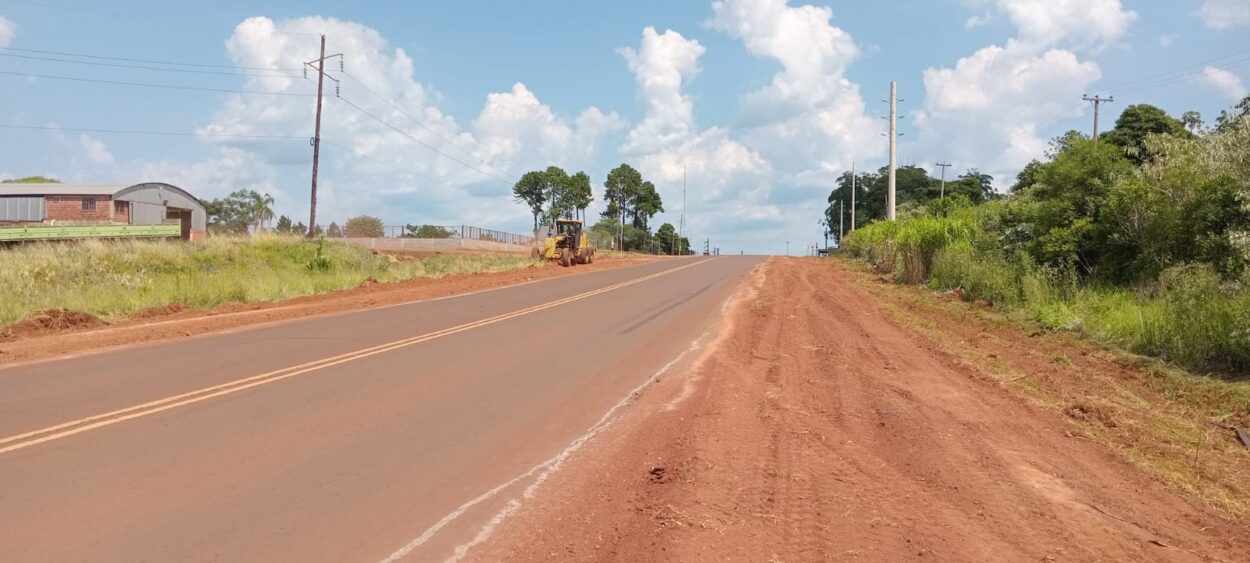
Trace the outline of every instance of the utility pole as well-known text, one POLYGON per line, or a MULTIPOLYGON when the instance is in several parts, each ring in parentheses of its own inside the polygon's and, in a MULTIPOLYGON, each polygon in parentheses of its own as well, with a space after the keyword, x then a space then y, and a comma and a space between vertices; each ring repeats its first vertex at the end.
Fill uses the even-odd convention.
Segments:
POLYGON ((889 161, 887 207, 887 220, 896 220, 896 181, 897 147, 896 139, 897 135, 897 95, 896 82, 891 80, 889 103, 890 112, 889 119, 889 161))
MULTIPOLYGON (((851 190, 851 233, 856 229, 856 167, 853 161, 852 167, 851 190)), ((840 239, 838 244, 841 244, 840 239)))
POLYGON ((945 173, 947 168, 952 165, 949 163, 936 163, 936 166, 942 167, 941 178, 941 192, 940 199, 944 199, 945 185, 945 173))
MULTIPOLYGON (((321 33, 319 58, 313 61, 305 62, 305 78, 307 73, 307 68, 316 63, 315 69, 318 75, 317 84, 317 93, 314 136, 310 141, 313 148, 313 156, 311 180, 310 207, 310 220, 307 233, 310 238, 314 237, 317 230, 316 225, 317 187, 319 160, 320 137, 324 79, 327 76, 324 71, 324 65, 327 58, 339 57, 342 66, 342 54, 337 54, 327 57, 325 53, 326 43, 326 36, 321 33)), ((338 79, 329 77, 337 83, 338 79)))
POLYGON ((1114 102, 1114 97, 1110 96, 1105 98, 1098 95, 1093 96, 1085 95, 1081 98, 1085 101, 1093 102, 1094 106, 1094 122, 1092 139, 1096 141, 1099 139, 1099 123, 1101 104, 1107 102, 1114 102))
POLYGON ((790 242, 792 241, 787 240, 786 242, 785 240, 786 248, 786 256, 789 256, 789 250, 790 242))
POLYGON ((846 200, 840 199, 839 202, 839 232, 838 241, 840 247, 844 234, 844 215, 845 217, 844 202, 846 200))
MULTIPOLYGON (((684 236, 684 215, 686 208, 687 177, 685 164, 683 164, 683 203, 679 221, 679 228, 678 235, 679 247, 682 246, 681 242, 684 236)), ((686 252, 682 252, 683 256, 686 252)))

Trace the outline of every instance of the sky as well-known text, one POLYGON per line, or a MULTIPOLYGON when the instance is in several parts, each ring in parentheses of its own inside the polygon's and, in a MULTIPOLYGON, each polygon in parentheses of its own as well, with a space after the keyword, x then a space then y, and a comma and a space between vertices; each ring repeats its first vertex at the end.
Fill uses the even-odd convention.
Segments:
POLYGON ((316 82, 302 63, 317 58, 320 34, 325 34, 330 58, 323 113, 317 218, 323 224, 361 214, 377 215, 387 224, 467 224, 514 232, 527 232, 533 220, 525 206, 512 200, 511 186, 524 172, 554 165, 591 175, 598 197, 609 169, 628 162, 658 187, 666 208, 652 225, 686 219, 686 234, 698 248, 705 239, 724 253, 801 253, 809 245, 823 243, 822 211, 835 178, 852 167, 875 170, 885 165, 889 82, 897 80, 899 95, 899 160, 937 173, 936 162, 951 162, 953 176, 974 168, 991 175, 1004 191, 1027 161, 1043 156, 1048 140, 1072 129, 1090 131, 1094 115, 1083 94, 1115 96, 1104 108, 1103 130, 1131 103, 1152 103, 1176 115, 1198 110, 1208 121, 1246 95, 1250 74, 1250 0, 898 0, 890 2, 757 0, 592 2, 537 0, 519 2, 154 1, 0 0, 0 178, 43 174, 67 181, 163 181, 208 200, 241 188, 270 193, 278 213, 307 222, 316 82))

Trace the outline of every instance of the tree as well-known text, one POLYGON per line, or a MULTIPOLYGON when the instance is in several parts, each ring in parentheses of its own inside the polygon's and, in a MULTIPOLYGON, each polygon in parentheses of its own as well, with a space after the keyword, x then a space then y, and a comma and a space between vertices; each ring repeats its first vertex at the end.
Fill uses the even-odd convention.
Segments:
POLYGON ((570 196, 570 178, 564 170, 554 165, 548 167, 544 173, 544 192, 549 203, 545 216, 545 223, 551 223, 560 218, 571 218, 575 208, 574 202, 570 196))
POLYGON ((576 217, 581 218, 584 211, 594 199, 592 187, 592 182, 590 176, 582 171, 568 177, 565 195, 566 203, 576 210, 576 217))
POLYGON ((678 239, 675 227, 669 223, 664 223, 658 229, 656 233, 655 238, 659 243, 663 253, 671 255, 677 254, 678 250, 677 245, 678 239))
POLYGON ((275 229, 276 233, 287 234, 292 233, 293 226, 290 218, 285 215, 283 215, 278 218, 275 229))
POLYGON ((605 189, 604 198, 607 204, 605 211, 600 216, 613 220, 618 230, 618 247, 624 249, 624 231, 621 225, 623 218, 631 212, 633 195, 638 193, 641 188, 643 181, 641 174, 628 164, 624 163, 610 171, 604 183, 605 189))
POLYGON ((541 171, 532 171, 526 173, 518 180, 513 189, 514 199, 529 206, 533 216, 534 230, 538 228, 538 218, 542 214, 547 197, 545 190, 547 185, 545 173, 541 171))
POLYGON ((405 238, 443 239, 451 237, 452 232, 442 227, 426 224, 420 226, 409 224, 405 226, 406 232, 401 236, 405 238))
POLYGON ((31 176, 23 178, 7 179, 0 182, 1 183, 61 183, 59 180, 52 178, 41 176, 31 176))
POLYGON ((1117 120, 1114 129, 1101 136, 1100 140, 1120 147, 1130 159, 1139 164, 1150 159, 1151 155, 1147 151, 1144 143, 1147 136, 1153 134, 1165 134, 1183 137, 1192 136, 1181 121, 1170 116, 1163 110, 1150 104, 1135 104, 1127 107, 1117 120))
POLYGON ((296 224, 292 229, 293 233, 301 237, 307 234, 308 228, 301 221, 296 224))
POLYGON ((361 215, 347 220, 344 226, 344 236, 351 238, 380 238, 384 236, 384 231, 382 219, 373 216, 361 215))
POLYGON ((1198 134, 1202 132, 1204 125, 1204 123, 1200 113, 1196 111, 1187 111, 1182 114, 1181 121, 1185 128, 1192 134, 1198 134))
POLYGON ((1250 117, 1250 94, 1244 98, 1231 110, 1222 110, 1217 119, 1217 132, 1224 133, 1228 132, 1236 127, 1245 120, 1250 117))
POLYGON ((327 236, 330 238, 342 238, 344 235, 342 230, 339 225, 335 222, 331 222, 328 229, 327 236))
MULTIPOLYGON (((273 220, 273 211, 272 207, 274 200, 268 193, 263 194, 250 190, 242 193, 244 193, 247 200, 247 213, 250 217, 250 223, 253 233, 257 233, 261 231, 269 220, 273 220)), ((234 192, 237 194, 241 192, 234 192)))
POLYGON ((638 188, 636 193, 632 194, 630 198, 631 202, 632 222, 635 227, 649 233, 649 220, 658 213, 664 211, 662 200, 653 183, 645 180, 638 188))
POLYGON ((979 172, 976 168, 971 168, 957 179, 953 191, 949 183, 947 189, 947 195, 964 194, 971 202, 978 203, 994 198, 995 193, 993 187, 993 176, 979 172))
POLYGON ((247 234, 250 228, 259 225, 257 201, 265 199, 260 194, 250 190, 236 190, 224 198, 205 202, 209 230, 217 233, 234 234, 247 234))

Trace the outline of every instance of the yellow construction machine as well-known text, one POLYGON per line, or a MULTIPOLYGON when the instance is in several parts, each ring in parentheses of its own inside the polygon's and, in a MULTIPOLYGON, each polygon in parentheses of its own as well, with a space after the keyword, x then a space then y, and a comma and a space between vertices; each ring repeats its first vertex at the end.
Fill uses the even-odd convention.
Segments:
POLYGON ((561 265, 566 267, 576 264, 588 264, 593 263, 597 249, 590 243, 588 234, 584 231, 582 221, 573 219, 557 219, 553 227, 547 228, 547 236, 540 242, 540 246, 533 248, 532 255, 536 258, 558 261, 561 265))

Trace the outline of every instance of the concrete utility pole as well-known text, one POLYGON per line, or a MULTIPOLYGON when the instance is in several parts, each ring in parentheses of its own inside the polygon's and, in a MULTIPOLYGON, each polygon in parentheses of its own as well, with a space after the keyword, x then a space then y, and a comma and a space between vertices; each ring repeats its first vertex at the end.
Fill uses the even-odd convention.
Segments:
MULTIPOLYGON (((856 228, 856 169, 854 161, 852 165, 851 198, 851 232, 853 232, 856 228)), ((841 244, 840 239, 838 244, 841 244)))
POLYGON ((936 163, 936 166, 942 167, 941 178, 941 186, 940 199, 944 199, 945 185, 945 173, 947 168, 952 165, 949 163, 936 163))
POLYGON ((844 218, 845 214, 844 205, 845 200, 839 199, 839 232, 838 241, 840 247, 844 234, 844 218))
MULTIPOLYGON (((681 240, 682 242, 684 235, 684 216, 686 208, 687 177, 685 164, 683 164, 683 203, 679 221, 678 239, 679 243, 679 247, 682 246, 681 240)), ((683 256, 686 252, 682 252, 683 256)))
POLYGON ((887 220, 896 220, 896 181, 897 147, 896 139, 897 135, 896 123, 897 119, 897 95, 896 82, 891 80, 889 103, 890 110, 889 121, 889 161, 887 207, 887 220))
POLYGON ((787 240, 786 242, 785 240, 786 248, 786 256, 789 256, 789 250, 790 242, 792 241, 787 240))
POLYGON ((1099 123, 1101 104, 1107 102, 1114 102, 1113 95, 1105 98, 1097 95, 1093 96, 1086 95, 1081 98, 1085 101, 1093 102, 1094 106, 1094 121, 1092 139, 1097 141, 1099 138, 1099 123))

